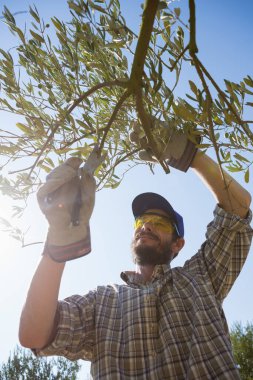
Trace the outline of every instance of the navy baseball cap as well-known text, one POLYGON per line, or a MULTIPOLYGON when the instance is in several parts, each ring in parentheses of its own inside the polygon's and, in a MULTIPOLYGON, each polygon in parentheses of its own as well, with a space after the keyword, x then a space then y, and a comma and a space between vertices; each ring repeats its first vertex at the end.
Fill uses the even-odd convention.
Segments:
POLYGON ((172 219, 175 223, 177 227, 178 233, 180 237, 184 237, 184 225, 182 216, 175 211, 171 205, 165 198, 158 194, 150 192, 140 194, 133 200, 132 204, 132 208, 133 214, 135 218, 143 214, 150 209, 158 209, 163 211, 167 213, 172 219))

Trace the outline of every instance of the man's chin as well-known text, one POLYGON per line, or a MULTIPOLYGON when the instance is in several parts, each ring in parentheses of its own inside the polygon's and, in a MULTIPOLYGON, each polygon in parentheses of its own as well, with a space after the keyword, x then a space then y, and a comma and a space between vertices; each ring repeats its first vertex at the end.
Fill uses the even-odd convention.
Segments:
POLYGON ((172 255, 170 249, 166 249, 161 246, 159 241, 155 240, 147 239, 144 242, 144 237, 143 239, 133 240, 132 245, 132 250, 133 258, 134 262, 138 265, 150 265, 167 264, 172 260, 172 255))
POLYGON ((139 264, 140 265, 150 264, 155 265, 160 261, 159 254, 153 244, 143 243, 139 243, 141 244, 136 244, 133 248, 133 256, 135 263, 139 264))

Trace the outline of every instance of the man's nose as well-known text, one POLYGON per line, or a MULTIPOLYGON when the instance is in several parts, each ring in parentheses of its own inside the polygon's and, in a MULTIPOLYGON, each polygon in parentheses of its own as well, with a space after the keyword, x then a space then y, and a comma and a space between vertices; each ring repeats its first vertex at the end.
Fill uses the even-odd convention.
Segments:
POLYGON ((153 224, 149 222, 145 222, 145 224, 144 222, 141 228, 142 231, 152 231, 153 227, 153 224))

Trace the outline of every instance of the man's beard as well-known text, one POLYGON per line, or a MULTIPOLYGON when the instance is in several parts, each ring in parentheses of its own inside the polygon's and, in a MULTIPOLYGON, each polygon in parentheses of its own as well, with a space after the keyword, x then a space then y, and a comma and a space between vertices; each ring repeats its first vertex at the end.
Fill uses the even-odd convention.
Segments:
MULTIPOLYGON (((160 240, 160 245, 157 247, 153 247, 145 244, 137 245, 136 242, 137 240, 135 236, 132 242, 131 246, 132 250, 132 254, 134 263, 141 265, 151 265, 168 264, 172 260, 173 256, 171 249, 171 242, 167 241, 162 243, 160 240)), ((144 237, 148 235, 153 238, 159 240, 158 237, 151 232, 143 234, 144 237)), ((142 235, 140 232, 140 236, 142 235)), ((137 234, 137 238, 139 237, 137 234)))

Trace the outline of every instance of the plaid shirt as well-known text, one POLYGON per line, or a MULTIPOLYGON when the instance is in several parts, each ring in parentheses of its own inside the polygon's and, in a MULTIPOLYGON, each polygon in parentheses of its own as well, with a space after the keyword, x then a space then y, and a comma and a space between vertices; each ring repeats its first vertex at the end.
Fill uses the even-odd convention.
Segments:
POLYGON ((171 268, 165 264, 156 266, 151 281, 144 284, 135 272, 123 272, 121 277, 127 283, 123 285, 100 286, 84 296, 75 295, 59 302, 57 328, 54 340, 50 345, 37 353, 39 355, 62 355, 72 360, 83 359, 92 361, 91 372, 94 379, 122 380, 147 379, 153 380, 176 379, 213 379, 240 379, 232 353, 227 324, 222 308, 222 302, 231 288, 242 268, 248 253, 252 236, 252 230, 250 226, 251 211, 247 219, 241 219, 237 216, 229 214, 217 206, 214 219, 207 227, 206 240, 197 253, 181 267, 171 268))

